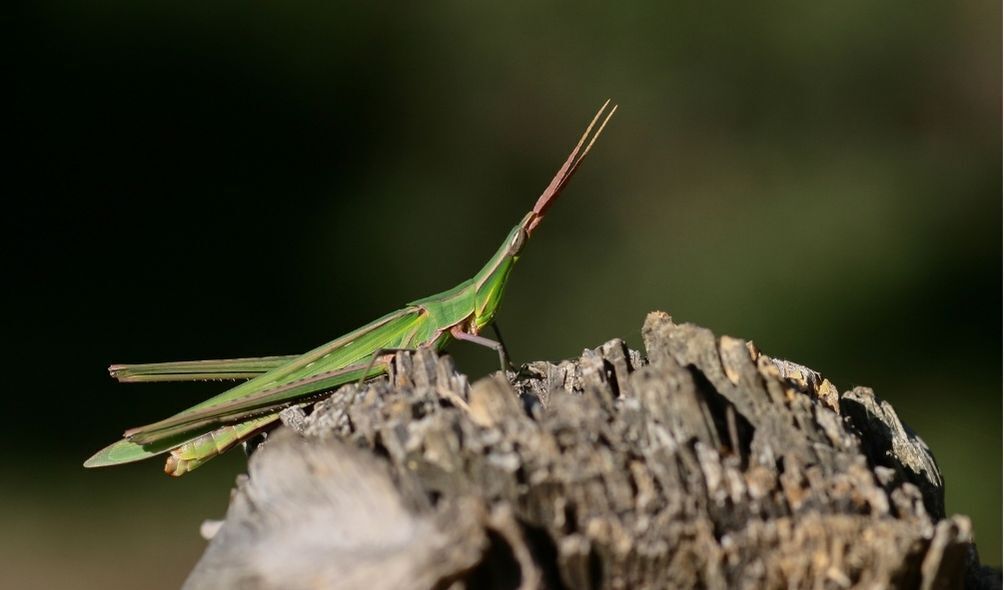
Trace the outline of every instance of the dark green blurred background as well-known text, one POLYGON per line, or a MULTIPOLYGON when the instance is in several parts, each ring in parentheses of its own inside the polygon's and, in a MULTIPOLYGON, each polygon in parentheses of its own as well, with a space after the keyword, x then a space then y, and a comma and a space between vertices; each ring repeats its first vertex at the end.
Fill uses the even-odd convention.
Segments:
MULTIPOLYGON (((375 3, 226 3, 181 7, 173 3, 81 2, 36 4, 17 25, 12 53, 16 190, 8 194, 15 306, 9 310, 6 454, 0 500, 0 587, 176 587, 205 546, 196 532, 202 519, 221 516, 243 459, 235 452, 178 481, 160 474, 160 461, 86 472, 79 463, 125 428, 163 417, 220 389, 215 385, 116 386, 104 373, 108 363, 301 352, 415 298, 446 288, 474 273, 539 194, 601 101, 611 96, 622 106, 594 153, 525 252, 499 317, 516 361, 569 357, 618 335, 637 346, 645 312, 655 309, 757 342, 763 351, 816 367, 842 388, 873 386, 932 447, 947 477, 947 508, 971 516, 984 562, 1001 564, 1001 3, 846 2, 563 4, 471 9, 467 3, 380 6, 375 3)), ((492 354, 460 349, 461 367, 476 377, 493 369, 492 354)))

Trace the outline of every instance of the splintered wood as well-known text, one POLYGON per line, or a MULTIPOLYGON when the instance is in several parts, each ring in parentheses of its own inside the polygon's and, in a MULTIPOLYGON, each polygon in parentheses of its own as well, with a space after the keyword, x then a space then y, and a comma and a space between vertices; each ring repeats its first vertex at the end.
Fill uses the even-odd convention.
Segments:
POLYGON ((649 315, 643 329, 645 357, 615 339, 573 361, 529 363, 518 375, 495 375, 470 384, 449 359, 426 351, 398 354, 389 378, 339 389, 305 415, 293 412, 284 421, 296 427, 278 429, 249 460, 249 475, 238 482, 226 519, 187 581, 187 588, 453 588, 951 588, 992 584, 995 576, 979 566, 967 517, 944 515, 942 477, 926 445, 900 422, 893 409, 864 387, 843 393, 813 370, 766 356, 746 341, 723 337, 657 312, 649 315))

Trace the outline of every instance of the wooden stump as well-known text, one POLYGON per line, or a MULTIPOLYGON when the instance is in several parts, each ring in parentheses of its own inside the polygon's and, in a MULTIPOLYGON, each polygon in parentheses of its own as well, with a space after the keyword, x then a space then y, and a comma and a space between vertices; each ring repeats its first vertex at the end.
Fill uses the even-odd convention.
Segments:
POLYGON ((893 408, 864 387, 842 393, 813 370, 763 355, 750 343, 670 320, 668 314, 650 313, 644 327, 645 357, 615 339, 573 361, 529 363, 518 375, 488 377, 470 385, 449 359, 426 351, 397 355, 390 378, 339 389, 307 415, 288 410, 280 427, 249 460, 249 476, 239 478, 227 516, 185 585, 189 588, 499 588, 923 588, 1000 587, 1000 573, 979 566, 967 517, 944 515, 943 479, 928 447, 898 419, 893 408))

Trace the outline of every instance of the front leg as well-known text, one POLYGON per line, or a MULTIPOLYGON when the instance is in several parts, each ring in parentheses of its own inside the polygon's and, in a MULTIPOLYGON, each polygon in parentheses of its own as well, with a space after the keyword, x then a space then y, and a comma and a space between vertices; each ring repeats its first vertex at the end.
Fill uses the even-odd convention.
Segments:
POLYGON ((459 324, 450 329, 451 334, 456 340, 469 342, 495 350, 498 353, 501 369, 503 373, 514 369, 509 360, 505 347, 499 342, 483 337, 466 332, 459 324))
MULTIPOLYGON (((508 347, 506 345, 505 340, 502 334, 498 325, 497 321, 493 320, 490 324, 494 332, 499 343, 502 347, 506 355, 506 358, 509 359, 508 347)), ((511 359, 509 363, 510 368, 512 368, 511 359)))

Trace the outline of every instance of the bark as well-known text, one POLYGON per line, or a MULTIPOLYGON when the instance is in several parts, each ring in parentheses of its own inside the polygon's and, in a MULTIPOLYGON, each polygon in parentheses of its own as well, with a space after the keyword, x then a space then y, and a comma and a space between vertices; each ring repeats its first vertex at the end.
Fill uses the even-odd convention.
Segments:
POLYGON ((645 321, 645 356, 615 339, 573 361, 529 363, 517 374, 491 376, 470 385, 448 357, 425 351, 397 354, 390 376, 361 387, 345 386, 304 412, 286 411, 284 423, 249 460, 249 474, 239 479, 226 517, 185 585, 189 588, 577 588, 1000 588, 1000 573, 980 567, 967 517, 944 515, 943 480, 930 450, 871 389, 860 387, 842 393, 813 370, 761 354, 750 342, 721 336, 655 312, 645 321))

